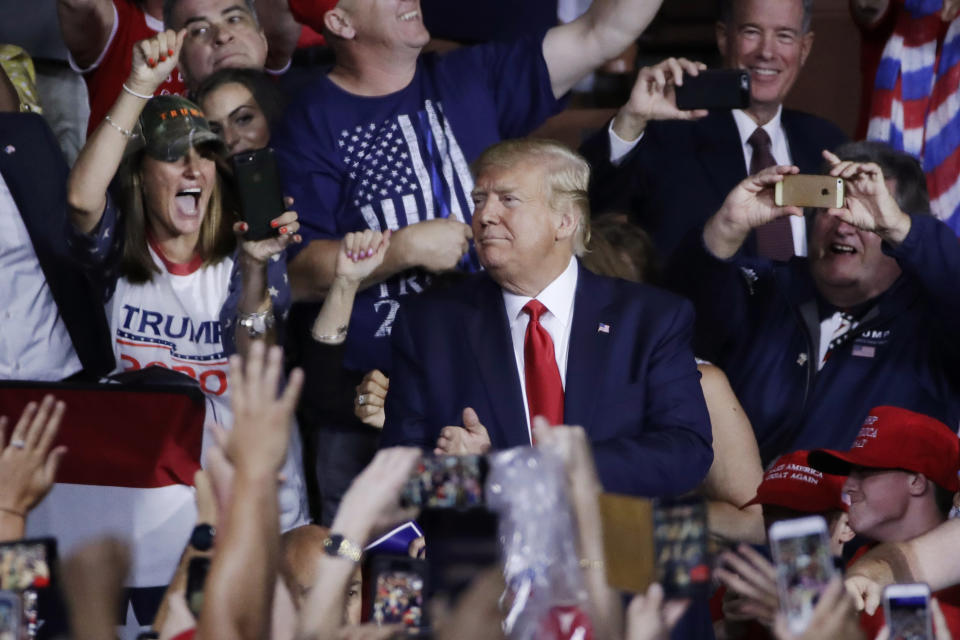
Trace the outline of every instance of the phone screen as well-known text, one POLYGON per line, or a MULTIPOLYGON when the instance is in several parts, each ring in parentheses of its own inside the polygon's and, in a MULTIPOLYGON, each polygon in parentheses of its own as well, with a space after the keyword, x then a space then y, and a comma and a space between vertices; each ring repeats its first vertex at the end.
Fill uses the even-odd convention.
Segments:
POLYGON ((417 465, 405 488, 402 498, 405 503, 422 507, 441 509, 478 507, 483 505, 483 490, 487 469, 487 463, 484 456, 424 456, 417 465))
POLYGON ((692 596, 707 592, 710 582, 710 561, 708 547, 708 532, 706 518, 706 505, 701 497, 689 499, 655 501, 653 515, 655 553, 658 578, 668 596, 692 596))
POLYGON ((20 591, 30 589, 42 589, 50 586, 52 580, 48 544, 44 541, 23 541, 9 544, 0 545, 0 589, 12 591, 20 591))
POLYGON ((802 632, 808 624, 820 595, 834 573, 833 559, 825 535, 825 531, 816 531, 793 536, 773 539, 773 552, 778 571, 781 594, 781 607, 785 612, 790 630, 796 633, 802 632))
POLYGON ((888 611, 887 624, 890 628, 890 640, 930 640, 930 614, 928 606, 928 598, 924 596, 901 596, 888 598, 888 611))
POLYGON ((375 580, 372 619, 378 625, 402 624, 407 627, 416 628, 422 627, 424 622, 423 612, 424 602, 424 580, 422 575, 416 571, 397 567, 386 569, 377 573, 375 580))

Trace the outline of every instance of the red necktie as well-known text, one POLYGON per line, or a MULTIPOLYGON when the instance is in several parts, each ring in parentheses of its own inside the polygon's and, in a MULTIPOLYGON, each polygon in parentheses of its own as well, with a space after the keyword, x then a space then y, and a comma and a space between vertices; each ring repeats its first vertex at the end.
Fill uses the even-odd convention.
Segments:
MULTIPOLYGON (((781 217, 756 228, 757 249, 760 256, 779 261, 788 261, 794 254, 794 247, 792 235, 792 229, 789 217, 781 217)), ((777 164, 772 154, 772 142, 768 134, 762 127, 758 127, 748 139, 748 143, 753 147, 753 153, 750 165, 750 174, 755 174, 764 169, 777 164)))
POLYGON ((554 344, 549 333, 540 323, 539 319, 546 310, 545 306, 534 298, 523 307, 523 311, 529 314, 530 318, 525 334, 524 347, 524 369, 526 390, 531 427, 535 416, 542 415, 553 425, 563 424, 564 394, 560 375, 555 356, 554 344))

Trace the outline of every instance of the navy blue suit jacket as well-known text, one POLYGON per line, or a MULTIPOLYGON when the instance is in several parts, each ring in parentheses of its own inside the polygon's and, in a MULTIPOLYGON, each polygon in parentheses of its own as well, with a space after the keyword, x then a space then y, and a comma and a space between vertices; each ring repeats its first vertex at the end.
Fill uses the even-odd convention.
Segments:
MULTIPOLYGON (((569 343, 565 390, 565 423, 583 426, 592 444, 601 481, 607 491, 646 496, 677 495, 699 486, 712 462, 711 429, 690 344, 694 319, 691 304, 674 295, 651 287, 592 274, 580 266, 569 343), (609 332, 599 331, 601 322, 609 327, 609 332)), ((430 292, 404 304, 392 331, 393 361, 382 446, 413 445, 432 449, 444 425, 460 425, 464 407, 473 407, 488 431, 494 450, 529 444, 520 383, 501 288, 484 272, 448 289, 430 292)))
MULTIPOLYGON (((585 142, 580 151, 590 162, 592 169, 590 196, 592 211, 596 214, 613 211, 628 212, 630 219, 651 234, 656 248, 663 258, 669 257, 692 230, 701 228, 720 207, 731 190, 747 176, 738 129, 731 111, 714 111, 698 121, 657 121, 649 123, 640 142, 615 168, 609 161, 609 136, 606 127, 585 142)), ((803 173, 820 173, 823 162, 822 149, 832 149, 846 141, 846 136, 832 123, 810 114, 784 109, 780 118, 793 160, 803 173)), ((744 249, 749 256, 754 254, 752 240, 744 249)))
POLYGON ((85 372, 94 377, 108 373, 115 365, 102 299, 71 259, 66 243, 67 233, 66 183, 69 170, 56 140, 41 115, 19 113, 0 113, 0 172, 11 193, 26 227, 51 292, 85 372))

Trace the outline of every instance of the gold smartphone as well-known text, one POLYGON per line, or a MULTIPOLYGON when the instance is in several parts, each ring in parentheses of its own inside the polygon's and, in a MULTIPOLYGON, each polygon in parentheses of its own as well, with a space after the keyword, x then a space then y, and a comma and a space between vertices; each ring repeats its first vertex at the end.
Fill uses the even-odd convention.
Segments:
POLYGON ((825 208, 842 208, 844 201, 844 180, 838 177, 814 175, 797 174, 799 175, 785 175, 782 181, 775 184, 775 205, 780 206, 791 206, 825 208))

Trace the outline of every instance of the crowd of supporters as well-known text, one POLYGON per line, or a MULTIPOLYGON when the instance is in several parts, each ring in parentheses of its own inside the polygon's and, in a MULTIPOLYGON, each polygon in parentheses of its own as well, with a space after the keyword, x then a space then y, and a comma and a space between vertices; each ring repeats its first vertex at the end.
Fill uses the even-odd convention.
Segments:
POLYGON ((946 640, 960 634, 960 560, 956 514, 960 505, 960 261, 956 108, 960 22, 957 0, 851 0, 851 14, 866 34, 864 106, 858 141, 824 118, 783 107, 814 45, 813 0, 719 0, 714 31, 724 72, 675 56, 641 68, 621 106, 577 148, 536 135, 606 63, 633 51, 663 0, 524 1, 523 11, 494 3, 480 11, 401 0, 57 0, 61 36, 90 96, 85 141, 70 163, 41 112, 28 55, 0 55, 0 475, 0 638, 349 639, 649 640, 719 638, 946 640))

